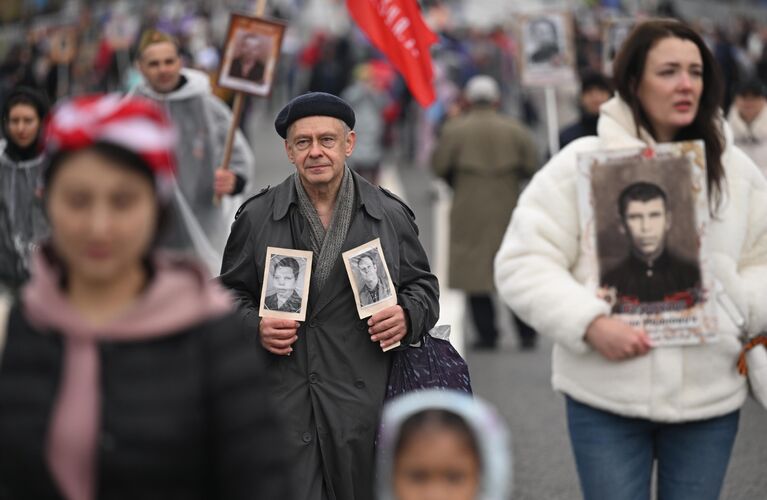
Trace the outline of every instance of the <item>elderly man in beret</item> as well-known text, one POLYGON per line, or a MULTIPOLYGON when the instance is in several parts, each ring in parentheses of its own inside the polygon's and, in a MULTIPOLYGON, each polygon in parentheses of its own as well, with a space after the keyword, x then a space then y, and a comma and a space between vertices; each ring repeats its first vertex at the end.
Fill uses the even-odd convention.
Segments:
POLYGON ((412 211, 404 203, 386 190, 373 186, 345 166, 355 147, 354 112, 345 101, 327 93, 308 93, 292 99, 278 114, 274 126, 283 139, 288 160, 294 165, 296 171, 276 187, 264 190, 244 204, 239 210, 226 247, 220 280, 233 291, 250 329, 270 356, 268 377, 272 395, 283 410, 294 458, 296 500, 356 500, 373 498, 374 445, 379 417, 384 400, 393 352, 382 350, 399 342, 404 347, 415 342, 434 325, 438 316, 438 284, 420 242, 412 211), (314 256, 306 321, 302 323, 286 319, 258 318, 258 307, 263 281, 268 272, 264 263, 269 246, 312 251, 314 256), (359 319, 353 293, 340 253, 380 237, 382 249, 396 290, 398 304, 363 320, 359 319))

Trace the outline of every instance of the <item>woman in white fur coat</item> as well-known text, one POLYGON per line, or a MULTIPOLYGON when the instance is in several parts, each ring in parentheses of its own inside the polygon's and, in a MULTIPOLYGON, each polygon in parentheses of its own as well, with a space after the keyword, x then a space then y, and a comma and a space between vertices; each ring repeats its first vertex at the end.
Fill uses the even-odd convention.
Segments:
POLYGON ((745 317, 746 327, 751 333, 765 330, 767 321, 767 183, 751 160, 732 143, 732 135, 719 110, 723 84, 714 58, 699 35, 679 21, 651 20, 638 25, 624 43, 614 65, 618 95, 602 106, 597 136, 578 139, 555 156, 533 179, 521 197, 495 261, 495 280, 501 296, 524 321, 555 340, 552 381, 555 389, 566 394, 569 431, 584 499, 645 500, 651 498, 652 470, 657 460, 657 495, 665 500, 711 500, 718 499, 737 430, 740 408, 747 396, 746 380, 737 373, 736 362, 740 349, 739 331, 731 318, 717 305, 719 342, 693 346, 653 348, 646 332, 610 317, 610 306, 583 285, 587 277, 586 258, 582 253, 576 182, 578 153, 613 148, 639 147, 662 142, 701 139, 705 142, 711 221, 709 227, 711 273, 745 317))

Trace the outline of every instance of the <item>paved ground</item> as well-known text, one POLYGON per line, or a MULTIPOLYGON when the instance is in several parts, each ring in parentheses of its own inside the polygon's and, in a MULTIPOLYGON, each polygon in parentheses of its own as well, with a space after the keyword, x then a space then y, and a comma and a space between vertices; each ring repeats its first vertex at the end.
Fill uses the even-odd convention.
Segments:
MULTIPOLYGON (((515 347, 512 332, 505 327, 501 350, 491 353, 468 353, 467 357, 477 394, 495 404, 508 421, 512 432, 514 458, 515 500, 567 500, 580 498, 564 420, 564 401, 549 388, 551 344, 544 338, 536 351, 519 352, 515 347)), ((767 413, 750 402, 743 410, 741 425, 722 500, 761 500, 767 497, 767 413)), ((401 190, 416 213, 423 243, 433 261, 439 259, 438 221, 435 215, 436 191, 427 172, 411 168, 401 168, 389 173, 388 179, 395 189, 401 190)), ((255 187, 277 184, 293 170, 285 157, 282 143, 272 127, 273 112, 267 116, 257 103, 248 122, 249 137, 256 153, 258 172, 255 187)), ((461 323, 461 305, 453 297, 448 305, 442 305, 445 314, 453 313, 454 321, 461 323)))

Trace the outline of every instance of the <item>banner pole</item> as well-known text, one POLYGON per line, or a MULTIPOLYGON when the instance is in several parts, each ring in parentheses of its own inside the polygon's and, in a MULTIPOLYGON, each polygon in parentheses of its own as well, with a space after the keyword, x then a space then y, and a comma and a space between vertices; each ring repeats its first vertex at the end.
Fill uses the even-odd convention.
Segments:
POLYGON ((555 87, 549 85, 545 87, 545 101, 547 121, 548 137, 548 142, 549 152, 552 156, 559 151, 558 122, 558 118, 556 96, 556 92, 555 87))
MULTIPOLYGON (((220 168, 224 170, 229 170, 235 136, 240 123, 242 114, 244 107, 244 92, 235 91, 232 112, 232 120, 229 127, 225 143, 223 160, 220 168)), ((262 17, 266 9, 266 0, 258 0, 255 10, 255 17, 262 17)), ((221 196, 215 195, 213 202, 215 206, 219 205, 221 200, 221 196)))

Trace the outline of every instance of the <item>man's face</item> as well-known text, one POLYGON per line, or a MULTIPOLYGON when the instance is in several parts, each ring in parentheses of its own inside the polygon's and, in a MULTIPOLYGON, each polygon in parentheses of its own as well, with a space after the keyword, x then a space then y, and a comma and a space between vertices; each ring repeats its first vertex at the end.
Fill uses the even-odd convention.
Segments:
POLYGON ((623 220, 624 229, 631 242, 634 251, 641 257, 646 259, 655 258, 663 252, 665 241, 665 236, 671 225, 670 215, 666 210, 665 204, 662 198, 655 198, 647 201, 641 201, 633 200, 628 202, 623 220))
POLYGON ((288 158, 295 166, 303 185, 307 188, 323 188, 339 184, 343 176, 345 161, 352 153, 356 138, 355 132, 351 131, 346 135, 343 122, 335 118, 326 116, 311 116, 297 120, 289 127, 285 147, 288 158))
POLYGON ((245 38, 244 37, 241 48, 241 56, 245 61, 252 62, 262 59, 264 44, 261 38, 256 36, 249 36, 245 38))
POLYGON ((372 260, 368 257, 364 257, 360 259, 359 264, 358 264, 361 275, 364 281, 369 284, 375 284, 378 280, 377 271, 377 267, 372 260))
POLYGON ((174 90, 178 85, 182 65, 176 46, 169 42, 160 42, 152 44, 145 48, 139 59, 139 69, 149 85, 155 92, 162 93, 168 93, 174 90))

